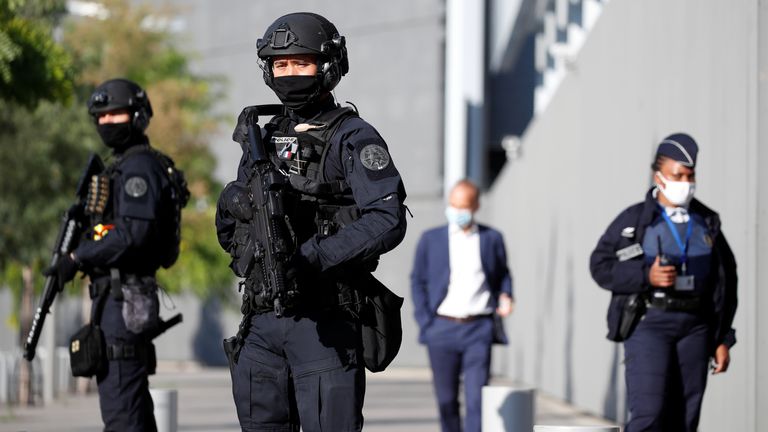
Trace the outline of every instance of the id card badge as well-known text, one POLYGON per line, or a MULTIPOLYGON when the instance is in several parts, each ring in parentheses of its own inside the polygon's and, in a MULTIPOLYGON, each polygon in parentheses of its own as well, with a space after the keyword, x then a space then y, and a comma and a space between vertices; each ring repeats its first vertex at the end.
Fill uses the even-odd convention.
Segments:
POLYGON ((695 287, 694 275, 678 275, 675 280, 675 291, 694 291, 695 287))

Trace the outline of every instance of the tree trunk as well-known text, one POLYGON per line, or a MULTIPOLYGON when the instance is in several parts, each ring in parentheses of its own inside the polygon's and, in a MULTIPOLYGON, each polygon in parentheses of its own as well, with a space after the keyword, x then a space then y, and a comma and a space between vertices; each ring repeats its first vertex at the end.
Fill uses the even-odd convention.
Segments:
MULTIPOLYGON (((32 317, 34 290, 32 268, 29 266, 22 266, 22 273, 23 287, 21 300, 20 327, 21 332, 20 341, 22 347, 30 328, 32 317)), ((32 401, 31 381, 32 371, 31 362, 21 359, 19 371, 19 406, 28 406, 32 401)))

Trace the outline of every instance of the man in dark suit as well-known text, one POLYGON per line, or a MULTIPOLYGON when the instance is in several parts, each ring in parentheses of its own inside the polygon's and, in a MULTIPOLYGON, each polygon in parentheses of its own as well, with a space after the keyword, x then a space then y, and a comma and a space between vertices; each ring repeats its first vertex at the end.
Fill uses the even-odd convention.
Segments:
POLYGON ((509 315, 513 308, 512 285, 502 233, 474 222, 474 215, 479 206, 479 189, 468 180, 461 180, 451 191, 446 212, 448 224, 424 232, 418 244, 411 277, 412 292, 416 319, 420 327, 419 343, 427 345, 433 374, 434 389, 438 402, 442 431, 447 432, 461 431, 458 396, 460 378, 463 374, 466 405, 465 432, 477 432, 481 430, 481 389, 488 382, 492 342, 507 343, 500 322, 494 319, 494 312, 502 317, 509 315))

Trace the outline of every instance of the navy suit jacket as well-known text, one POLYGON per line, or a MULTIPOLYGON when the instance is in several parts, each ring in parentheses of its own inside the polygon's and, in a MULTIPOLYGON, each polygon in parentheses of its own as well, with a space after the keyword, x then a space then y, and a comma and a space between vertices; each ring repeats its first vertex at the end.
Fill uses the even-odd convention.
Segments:
MULTIPOLYGON (((420 327, 419 341, 425 344, 424 335, 425 329, 431 325, 436 316, 438 307, 446 297, 450 280, 449 241, 449 235, 448 224, 425 231, 422 235, 417 247, 411 277, 412 296, 414 303, 415 317, 420 327)), ((486 281, 492 294, 492 306, 496 308, 500 292, 506 293, 512 297, 512 279, 508 268, 506 252, 502 234, 492 228, 482 225, 478 225, 480 240, 481 263, 486 277, 486 281)), ((506 343, 505 337, 496 337, 502 342, 506 343)), ((501 331, 503 336, 503 329, 497 327, 496 331, 501 331)))

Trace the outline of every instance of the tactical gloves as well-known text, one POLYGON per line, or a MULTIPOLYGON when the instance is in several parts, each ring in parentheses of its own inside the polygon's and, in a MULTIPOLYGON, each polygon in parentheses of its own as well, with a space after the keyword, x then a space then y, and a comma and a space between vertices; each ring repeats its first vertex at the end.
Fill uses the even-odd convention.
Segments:
POLYGON ((253 215, 252 205, 247 186, 241 182, 234 181, 226 185, 220 196, 220 201, 223 205, 224 209, 234 218, 243 222, 249 222, 253 215))
POLYGON ((58 287, 59 291, 62 291, 67 282, 71 281, 75 277, 80 265, 67 254, 60 257, 54 265, 43 271, 44 276, 57 276, 58 287))

